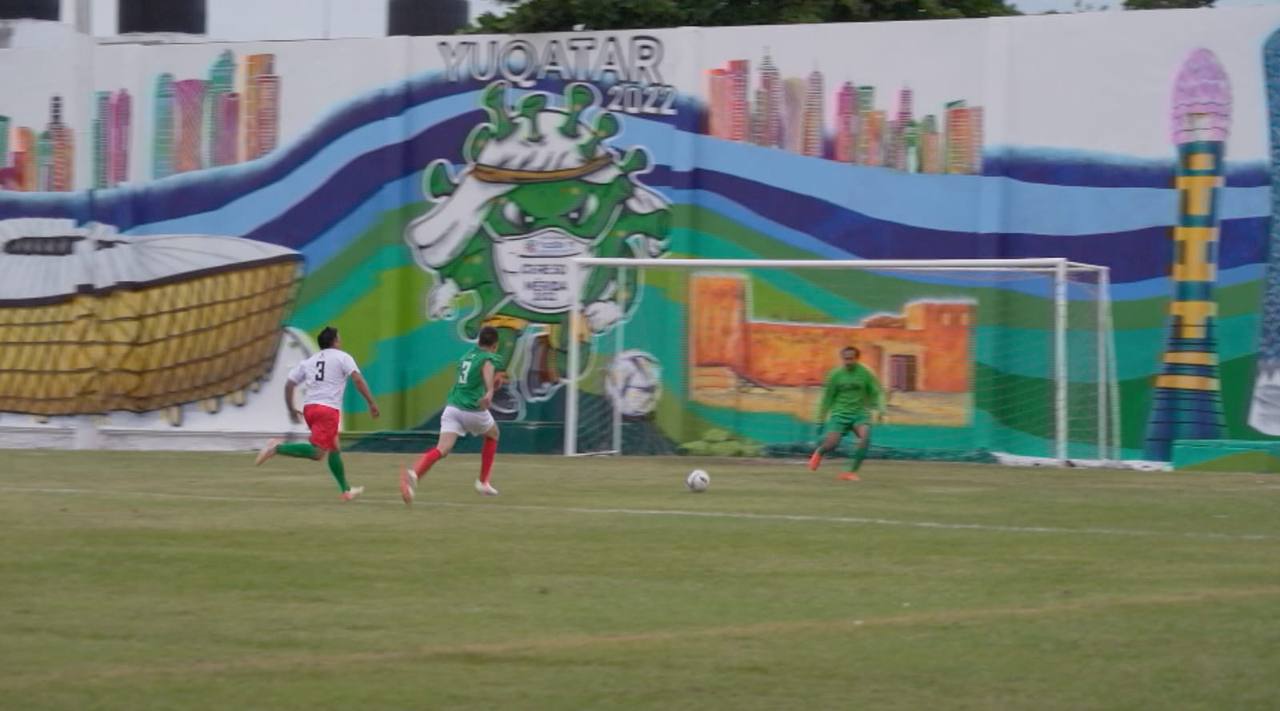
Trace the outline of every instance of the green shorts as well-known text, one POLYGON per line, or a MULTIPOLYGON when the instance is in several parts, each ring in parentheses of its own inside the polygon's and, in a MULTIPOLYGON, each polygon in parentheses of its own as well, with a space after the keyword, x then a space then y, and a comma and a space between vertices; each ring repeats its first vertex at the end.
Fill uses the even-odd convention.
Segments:
POLYGON ((823 434, 837 433, 842 436, 860 425, 871 425, 870 413, 865 410, 856 413, 848 414, 833 414, 828 417, 823 428, 823 434))

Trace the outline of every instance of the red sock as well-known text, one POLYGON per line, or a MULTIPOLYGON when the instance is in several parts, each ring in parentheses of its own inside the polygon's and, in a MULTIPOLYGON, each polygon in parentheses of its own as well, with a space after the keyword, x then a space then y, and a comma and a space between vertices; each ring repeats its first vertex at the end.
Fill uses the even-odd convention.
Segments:
POLYGON ((481 458, 481 467, 480 478, 481 482, 486 484, 489 482, 491 470, 496 454, 498 441, 496 439, 486 438, 482 447, 481 458))
POLYGON ((424 476, 434 463, 438 461, 442 456, 438 449, 434 447, 422 455, 413 467, 413 471, 420 477, 424 476))

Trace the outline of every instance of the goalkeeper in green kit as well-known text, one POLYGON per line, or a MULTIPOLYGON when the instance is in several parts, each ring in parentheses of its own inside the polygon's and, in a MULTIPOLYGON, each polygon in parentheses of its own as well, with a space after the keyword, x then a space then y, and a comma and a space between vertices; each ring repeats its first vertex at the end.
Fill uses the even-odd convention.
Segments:
POLYGON ((870 369, 857 362, 860 354, 857 348, 848 345, 840 354, 844 365, 833 370, 825 381, 824 392, 818 414, 818 425, 822 428, 823 438, 809 460, 809 470, 816 471, 821 463, 823 456, 836 448, 845 433, 852 431, 857 438, 856 448, 850 462, 849 470, 840 476, 840 480, 859 481, 857 472, 868 451, 870 443, 871 413, 873 409, 880 420, 885 416, 884 396, 879 381, 870 369))

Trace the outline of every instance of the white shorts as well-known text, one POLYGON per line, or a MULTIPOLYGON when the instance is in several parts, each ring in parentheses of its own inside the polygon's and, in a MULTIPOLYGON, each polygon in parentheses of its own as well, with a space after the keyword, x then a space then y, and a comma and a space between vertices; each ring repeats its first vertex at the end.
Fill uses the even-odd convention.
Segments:
POLYGON ((449 405, 445 409, 441 417, 441 433, 447 432, 459 435, 482 435, 495 425, 495 420, 489 411, 468 411, 449 405))

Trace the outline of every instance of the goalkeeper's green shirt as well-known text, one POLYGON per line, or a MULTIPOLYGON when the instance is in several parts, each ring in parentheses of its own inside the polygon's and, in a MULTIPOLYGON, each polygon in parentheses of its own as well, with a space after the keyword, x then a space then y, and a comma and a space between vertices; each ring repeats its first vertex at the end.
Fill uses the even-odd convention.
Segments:
POLYGON ((483 363, 487 361, 494 364, 495 373, 502 369, 502 358, 495 353, 474 347, 460 359, 458 366, 458 377, 448 394, 447 403, 462 410, 477 410, 480 400, 486 392, 486 386, 483 375, 483 363))
POLYGON ((870 408, 880 411, 884 410, 883 392, 876 376, 866 367, 860 363, 855 363, 852 368, 842 366, 831 371, 826 380, 824 393, 819 413, 819 419, 825 420, 829 413, 835 415, 856 415, 865 413, 870 408))

